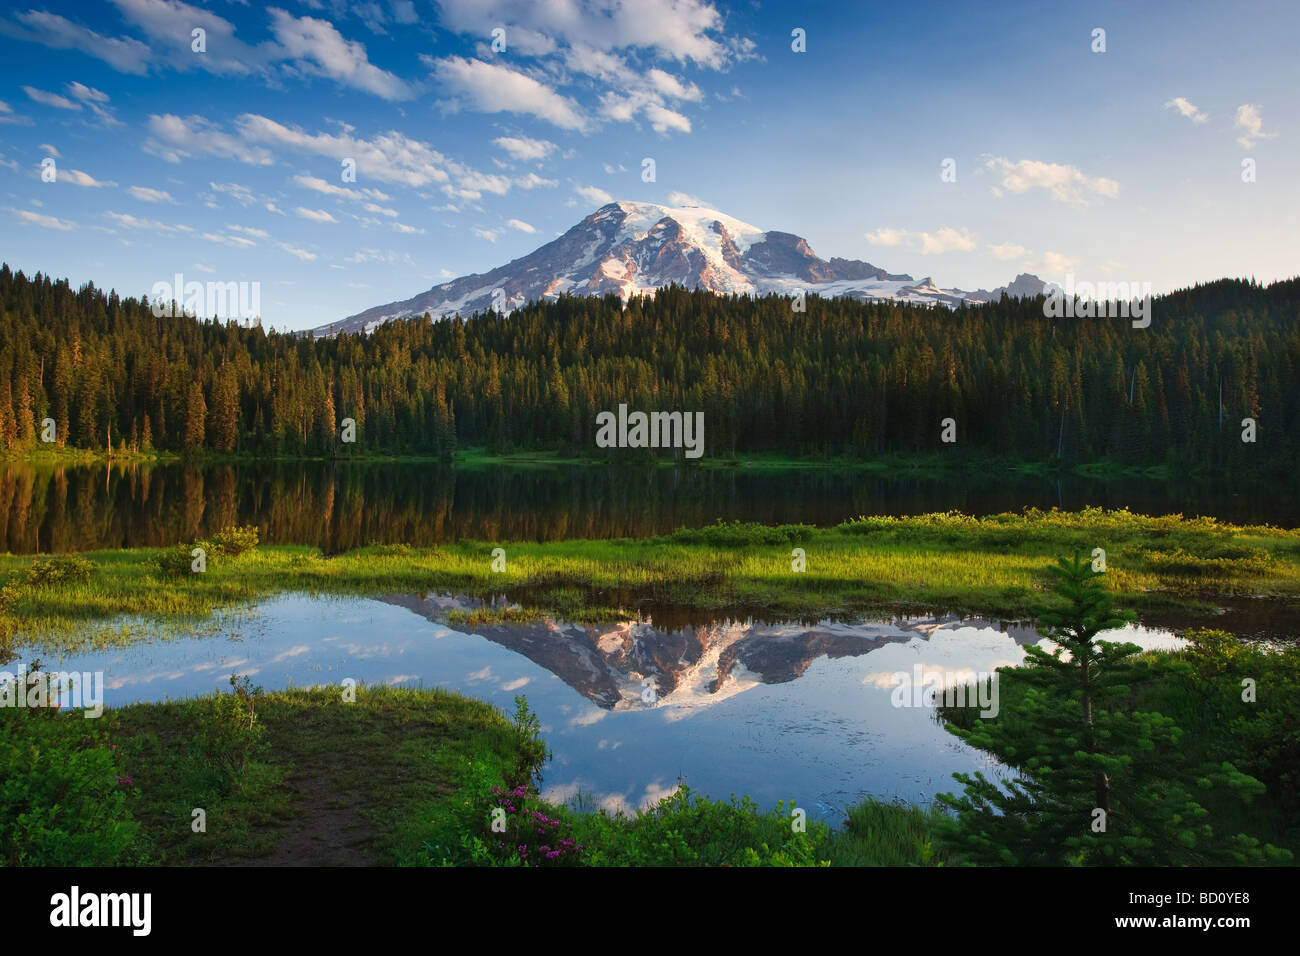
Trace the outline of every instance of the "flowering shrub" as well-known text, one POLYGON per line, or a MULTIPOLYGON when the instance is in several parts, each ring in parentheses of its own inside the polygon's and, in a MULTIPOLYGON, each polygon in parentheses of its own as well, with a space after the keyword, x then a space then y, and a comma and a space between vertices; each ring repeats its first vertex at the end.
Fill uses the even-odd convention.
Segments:
POLYGON ((493 786, 490 791, 495 802, 493 808, 503 810, 505 827, 503 833, 489 821, 486 839, 489 851, 499 863, 531 866, 558 866, 581 864, 583 848, 573 837, 571 825, 527 805, 537 795, 525 785, 519 785, 511 789, 493 786))

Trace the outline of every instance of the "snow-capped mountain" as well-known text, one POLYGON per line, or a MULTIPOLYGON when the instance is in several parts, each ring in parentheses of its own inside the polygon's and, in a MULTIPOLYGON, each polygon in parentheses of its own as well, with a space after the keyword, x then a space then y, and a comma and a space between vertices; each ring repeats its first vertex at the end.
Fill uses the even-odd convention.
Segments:
POLYGON ((918 281, 859 260, 819 258, 804 239, 790 233, 763 230, 716 211, 698 207, 674 208, 651 203, 622 201, 603 206, 557 238, 529 254, 486 273, 456 278, 409 299, 376 307, 315 330, 316 335, 369 330, 389 320, 428 313, 434 318, 496 309, 506 313, 531 301, 557 297, 561 294, 630 296, 650 293, 671 283, 725 294, 816 293, 822 296, 954 305, 995 300, 1008 287, 1012 294, 1038 294, 1043 283, 1034 276, 1020 275, 1011 286, 971 293, 937 287, 929 276, 918 281))
MULTIPOLYGON (((1034 626, 997 623, 951 616, 874 621, 822 621, 815 624, 721 620, 701 625, 661 624, 639 619, 599 624, 576 623, 549 616, 520 623, 487 623, 476 626, 473 632, 542 666, 602 709, 619 710, 667 707, 681 711, 706 707, 762 684, 777 684, 797 680, 818 659, 862 656, 889 644, 929 641, 943 629, 997 626, 1022 646, 1037 643, 1041 638, 1034 626), (654 695, 644 693, 647 686, 654 687, 654 695)), ((482 608, 481 601, 447 594, 390 595, 381 599, 443 624, 448 611, 482 608)))

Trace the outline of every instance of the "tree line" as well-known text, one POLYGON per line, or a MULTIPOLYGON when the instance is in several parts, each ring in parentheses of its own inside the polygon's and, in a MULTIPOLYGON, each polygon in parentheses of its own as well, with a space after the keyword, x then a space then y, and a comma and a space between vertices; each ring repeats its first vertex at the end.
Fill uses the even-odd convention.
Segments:
POLYGON ((1127 464, 1171 464, 1294 472, 1300 415, 1300 281, 1220 280, 1155 298, 1150 328, 1136 329, 1124 318, 1045 318, 1041 297, 954 309, 809 297, 802 312, 786 296, 741 297, 670 287, 651 297, 562 297, 501 314, 435 320, 427 316, 390 322, 370 333, 322 338, 188 316, 154 317, 148 301, 3 267, 0 273, 0 449, 17 455, 40 446, 42 422, 52 418, 56 445, 97 450, 304 456, 367 453, 449 456, 456 448, 543 449, 595 457, 637 453, 595 447, 596 415, 625 403, 634 409, 705 412, 707 457, 759 454, 863 457, 958 450, 1074 464, 1105 459, 1127 464), (339 427, 346 417, 356 421, 356 444, 342 445, 339 427), (957 444, 941 443, 941 421, 955 420, 957 444), (1256 443, 1241 441, 1243 418, 1257 421, 1256 443))

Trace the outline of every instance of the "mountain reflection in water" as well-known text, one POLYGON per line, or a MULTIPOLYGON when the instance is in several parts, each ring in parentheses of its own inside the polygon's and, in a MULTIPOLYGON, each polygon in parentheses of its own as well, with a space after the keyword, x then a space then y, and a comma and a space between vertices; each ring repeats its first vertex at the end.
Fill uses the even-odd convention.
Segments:
MULTIPOLYGON (((845 807, 868 796, 929 802, 935 793, 954 790, 953 772, 999 772, 997 764, 944 731, 930 707, 894 706, 889 678, 899 671, 986 672, 1023 659, 1023 646, 1038 639, 1031 627, 958 619, 790 623, 717 621, 673 629, 632 621, 595 627, 556 621, 464 632, 437 622, 449 610, 472 605, 455 597, 326 598, 286 595, 217 619, 215 633, 77 653, 25 648, 4 668, 12 673, 39 656, 46 670, 104 671, 107 706, 226 691, 231 673, 246 674, 267 689, 337 683, 348 677, 363 683, 444 688, 474 696, 510 713, 515 695, 526 695, 554 757, 545 770, 544 795, 559 802, 582 795, 583 805, 630 811, 670 793, 681 783, 716 797, 747 793, 765 807, 792 798, 813 817, 838 818, 845 807), (648 679, 657 693, 644 694, 648 679)), ((1170 632, 1129 627, 1121 636, 1147 646, 1170 646, 1178 642, 1170 632)))

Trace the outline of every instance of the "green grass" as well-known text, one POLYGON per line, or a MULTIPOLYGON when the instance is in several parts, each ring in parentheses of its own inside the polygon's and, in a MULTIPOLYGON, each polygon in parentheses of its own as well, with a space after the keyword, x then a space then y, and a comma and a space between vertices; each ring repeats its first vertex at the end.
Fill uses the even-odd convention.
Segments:
POLYGON ((955 865, 958 861, 951 853, 938 846, 936 828, 946 817, 945 811, 936 805, 921 807, 900 801, 890 802, 868 800, 849 808, 845 825, 831 834, 828 858, 833 866, 934 866, 955 865))
POLYGON ((875 612, 942 611, 1024 618, 1043 594, 1048 566, 1061 554, 1106 550, 1108 584, 1122 605, 1140 610, 1164 608, 1207 609, 1226 597, 1300 597, 1300 530, 1234 526, 1211 518, 1147 517, 1124 511, 1031 511, 977 518, 951 513, 909 517, 863 517, 832 528, 723 524, 642 540, 572 540, 560 542, 464 542, 437 547, 371 546, 327 558, 310 546, 263 545, 239 557, 209 555, 207 572, 164 576, 156 564, 166 549, 138 549, 87 553, 96 568, 88 580, 46 585, 23 584, 34 559, 0 555, 0 581, 10 585, 0 596, 0 637, 61 649, 119 643, 209 627, 213 610, 233 611, 280 592, 349 596, 453 591, 485 598, 504 593, 533 616, 544 611, 579 620, 599 620, 645 612, 670 618, 674 609, 701 615, 741 611, 754 617, 810 619, 875 612), (792 572, 792 549, 806 552, 807 571, 792 572), (491 571, 496 546, 506 551, 505 571, 491 571))
POLYGON ((233 863, 266 858, 275 863, 338 862, 391 865, 414 854, 426 822, 437 815, 457 791, 460 768, 475 760, 495 770, 509 757, 514 738, 510 722, 489 704, 438 690, 357 687, 355 703, 344 703, 340 687, 260 693, 255 698, 255 716, 263 731, 260 742, 223 729, 223 705, 233 699, 230 694, 110 709, 97 721, 33 711, 4 711, 0 733, 24 735, 53 720, 76 750, 96 735, 93 746, 110 749, 128 794, 127 809, 140 828, 136 840, 116 862, 171 865, 233 863), (248 745, 247 760, 234 769, 229 754, 248 745), (196 807, 206 814, 206 832, 197 832, 193 824, 196 807))
MULTIPOLYGON (((110 709, 98 721, 44 710, 0 710, 0 754, 22 762, 39 747, 45 768, 3 794, 14 821, 0 828, 0 860, 22 864, 176 865, 307 864, 398 865, 483 864, 464 850, 478 838, 490 838, 490 812, 502 802, 490 789, 518 766, 521 738, 517 725, 488 704, 438 690, 358 687, 351 704, 338 686, 254 694, 254 732, 232 693, 110 709), (66 765, 67 784, 77 786, 78 802, 53 807, 37 838, 22 814, 49 803, 42 784, 66 765), (195 827, 195 810, 203 810, 204 828, 195 827)), ((584 848, 583 865, 936 865, 947 859, 932 852, 935 811, 869 801, 850 810, 848 826, 834 829, 812 821, 805 834, 794 835, 788 810, 761 811, 750 801, 711 801, 683 791, 636 815, 585 813, 529 798, 529 804, 564 822, 584 848)))

